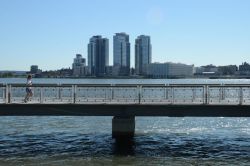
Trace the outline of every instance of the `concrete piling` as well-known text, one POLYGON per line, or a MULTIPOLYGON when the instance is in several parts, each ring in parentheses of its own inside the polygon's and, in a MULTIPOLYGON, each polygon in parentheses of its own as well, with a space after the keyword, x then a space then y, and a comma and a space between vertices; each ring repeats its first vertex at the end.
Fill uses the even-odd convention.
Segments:
POLYGON ((135 118, 134 116, 130 117, 114 116, 112 120, 112 137, 117 139, 122 138, 132 138, 134 137, 135 129, 135 118))

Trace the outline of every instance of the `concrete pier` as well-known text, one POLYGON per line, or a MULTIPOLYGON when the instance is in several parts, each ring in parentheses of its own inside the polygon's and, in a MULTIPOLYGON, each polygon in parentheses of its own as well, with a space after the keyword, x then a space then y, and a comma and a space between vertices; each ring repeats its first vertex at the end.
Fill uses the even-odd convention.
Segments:
POLYGON ((56 85, 50 84, 39 84, 31 86, 34 95, 28 103, 23 103, 26 85, 24 84, 14 84, 6 85, 0 84, 0 116, 110 116, 114 117, 112 121, 112 134, 113 138, 121 138, 116 140, 120 141, 121 145, 127 145, 119 140, 133 138, 135 131, 135 116, 149 116, 153 117, 157 116, 180 117, 250 117, 250 84, 79 84, 75 85, 69 84, 56 85))
POLYGON ((134 137, 135 129, 135 117, 133 116, 121 117, 123 116, 114 116, 112 120, 112 137, 118 139, 129 139, 134 137))

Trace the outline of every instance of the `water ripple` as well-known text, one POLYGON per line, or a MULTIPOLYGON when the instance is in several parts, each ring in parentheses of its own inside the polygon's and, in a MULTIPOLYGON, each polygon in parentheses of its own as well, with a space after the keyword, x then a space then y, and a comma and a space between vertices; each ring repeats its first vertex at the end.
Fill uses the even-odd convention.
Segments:
POLYGON ((51 156, 52 155, 61 155, 66 154, 70 156, 100 156, 119 155, 123 154, 126 155, 143 156, 172 157, 205 158, 209 159, 222 158, 226 159, 231 158, 244 158, 250 156, 250 138, 223 139, 223 140, 216 138, 198 138, 187 136, 187 137, 175 135, 162 135, 156 134, 153 136, 147 135, 140 135, 136 136, 129 145, 126 141, 125 147, 130 148, 130 154, 123 153, 122 147, 116 147, 121 145, 115 142, 109 134, 104 134, 84 135, 75 133, 71 135, 68 133, 61 133, 56 135, 47 134, 35 135, 1 136, 0 141, 1 146, 0 151, 0 157, 27 157, 43 155, 51 156))
POLYGON ((111 118, 98 118, 90 117, 86 118, 72 117, 65 117, 58 118, 54 117, 42 118, 35 117, 29 118, 19 117, 1 118, 0 125, 1 125, 0 140, 0 159, 1 165, 30 165, 34 162, 48 165, 47 161, 52 165, 62 165, 62 163, 69 163, 66 165, 114 165, 118 164, 123 165, 184 165, 218 165, 230 165, 228 164, 250 165, 250 136, 249 129, 250 127, 249 118, 203 118, 199 119, 191 118, 137 118, 136 125, 136 134, 134 139, 126 142, 120 141, 115 141, 111 136, 111 118))

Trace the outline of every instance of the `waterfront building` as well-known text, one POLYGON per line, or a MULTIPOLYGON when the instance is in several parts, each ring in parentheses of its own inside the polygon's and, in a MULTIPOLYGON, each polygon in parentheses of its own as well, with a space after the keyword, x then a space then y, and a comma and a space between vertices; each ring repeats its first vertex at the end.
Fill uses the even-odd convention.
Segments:
POLYGON ((37 75, 42 73, 42 70, 38 68, 38 65, 32 65, 30 68, 30 74, 32 74, 37 75))
POLYGON ((198 75, 204 74, 202 73, 205 72, 205 68, 201 66, 202 67, 195 67, 195 74, 198 75))
POLYGON ((39 69, 38 70, 38 65, 32 65, 30 68, 30 73, 32 74, 36 74, 37 73, 39 69))
POLYGON ((76 58, 74 58, 74 61, 72 65, 73 75, 73 76, 77 77, 82 76, 84 76, 86 72, 85 71, 86 61, 84 57, 83 59, 81 54, 76 54, 76 58))
POLYGON ((88 67, 90 75, 100 77, 101 75, 101 77, 106 75, 106 66, 110 65, 109 64, 109 40, 106 38, 102 38, 102 36, 93 36, 90 40, 88 46, 88 67))
POLYGON ((64 68, 57 70, 57 74, 58 72, 57 77, 64 78, 71 77, 72 75, 72 69, 68 68, 64 68))
POLYGON ((204 72, 209 72, 218 73, 218 67, 211 64, 210 65, 202 66, 204 68, 204 72))
POLYGON ((218 67, 211 64, 209 65, 197 67, 195 69, 195 73, 194 71, 195 75, 205 75, 203 76, 210 75, 214 75, 218 74, 218 67))
POLYGON ((125 33, 116 33, 113 37, 113 75, 117 76, 119 75, 124 76, 124 75, 126 76, 130 74, 130 48, 129 35, 128 35, 125 33))
POLYGON ((235 75, 237 73, 238 69, 239 68, 235 65, 228 65, 226 66, 219 66, 218 69, 218 73, 216 74, 223 75, 235 75))
POLYGON ((243 63, 241 64, 243 65, 239 65, 239 71, 241 75, 250 75, 250 64, 246 62, 245 62, 243 63))
POLYGON ((113 74, 113 66, 106 66, 106 75, 108 76, 112 76, 113 74))
POLYGON ((194 67, 193 65, 189 65, 178 63, 173 63, 167 62, 169 63, 152 63, 147 65, 147 76, 153 78, 170 78, 187 77, 192 77, 194 73, 194 67))
POLYGON ((152 47, 150 39, 150 36, 140 35, 142 36, 138 36, 138 37, 135 41, 135 71, 137 75, 145 75, 146 73, 146 69, 147 65, 151 63, 152 59, 152 47))

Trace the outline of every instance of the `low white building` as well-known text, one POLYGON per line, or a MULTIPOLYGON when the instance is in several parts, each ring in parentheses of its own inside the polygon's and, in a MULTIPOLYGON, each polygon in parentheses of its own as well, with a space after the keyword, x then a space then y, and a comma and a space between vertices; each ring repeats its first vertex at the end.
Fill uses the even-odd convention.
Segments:
POLYGON ((196 67, 195 70, 195 74, 200 75, 209 75, 218 73, 218 67, 212 65, 208 65, 206 66, 196 67))
POLYGON ((165 63, 152 63, 147 65, 147 75, 148 77, 157 78, 163 78, 180 77, 192 77, 194 73, 194 65, 189 65, 178 63, 172 63, 169 62, 165 63))

